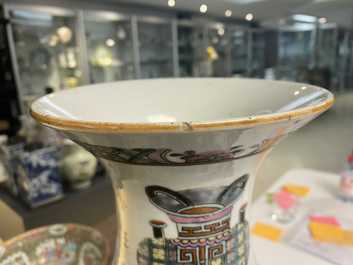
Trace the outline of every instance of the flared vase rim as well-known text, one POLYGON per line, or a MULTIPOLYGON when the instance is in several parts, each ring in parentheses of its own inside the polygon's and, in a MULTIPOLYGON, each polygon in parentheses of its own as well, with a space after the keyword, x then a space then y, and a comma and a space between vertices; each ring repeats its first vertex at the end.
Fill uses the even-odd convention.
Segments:
MULTIPOLYGON (((292 120, 296 120, 310 116, 317 115, 329 109, 334 104, 334 95, 329 91, 320 87, 306 84, 284 81, 278 81, 240 78, 245 81, 261 81, 269 84, 274 83, 280 83, 289 85, 304 86, 316 89, 326 95, 325 99, 308 106, 300 107, 291 110, 279 112, 275 112, 268 114, 262 114, 211 121, 187 121, 165 122, 103 122, 64 118, 46 113, 35 104, 49 95, 45 96, 38 99, 31 105, 30 114, 34 119, 46 126, 64 131, 99 133, 139 133, 143 134, 152 133, 185 133, 200 132, 228 130, 242 128, 248 128, 262 125, 273 124, 292 120)), ((238 78, 175 78, 173 79, 161 78, 156 80, 193 80, 198 79, 211 80, 240 79, 238 78)), ((124 82, 142 82, 146 81, 151 82, 151 80, 139 79, 141 80, 111 82, 114 84, 124 82)), ((60 91, 53 94, 61 93, 60 91)))

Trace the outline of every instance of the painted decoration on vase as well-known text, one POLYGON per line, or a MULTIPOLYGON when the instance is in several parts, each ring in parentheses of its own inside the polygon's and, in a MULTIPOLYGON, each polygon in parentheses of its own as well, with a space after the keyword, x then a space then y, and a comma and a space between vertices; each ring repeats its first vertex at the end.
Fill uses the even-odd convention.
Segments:
POLYGON ((31 265, 29 258, 26 253, 20 251, 10 256, 3 260, 0 264, 3 265, 31 265))
POLYGON ((176 192, 161 186, 150 186, 146 187, 146 193, 151 203, 159 209, 167 214, 169 218, 176 226, 178 235, 177 238, 166 238, 164 231, 167 226, 165 222, 158 220, 151 220, 150 223, 153 234, 153 238, 146 238, 140 242, 137 253, 137 257, 138 265, 246 265, 248 258, 248 224, 245 218, 246 204, 239 208, 239 222, 233 227, 231 227, 232 209, 245 189, 249 175, 245 174, 226 187, 193 189, 180 191, 176 192))
POLYGON ((79 265, 85 265, 90 264, 95 265, 93 264, 102 265, 103 255, 99 248, 94 244, 90 242, 85 242, 82 246, 79 255, 79 265))
POLYGON ((67 240, 63 237, 59 237, 57 238, 53 238, 44 240, 38 244, 35 250, 35 254, 38 258, 38 265, 53 264, 60 262, 61 264, 66 265, 73 264, 76 258, 77 244, 71 240, 67 240))
MULTIPOLYGON (((221 150, 210 150, 201 152, 193 150, 187 150, 179 152, 168 148, 136 148, 130 149, 115 147, 103 146, 86 143, 77 140, 73 140, 98 157, 112 161, 128 164, 152 166, 187 166, 208 164, 232 161, 256 155, 268 150, 283 136, 279 135, 272 138, 265 139, 258 143, 248 146, 243 144, 235 145, 227 149, 221 150)), ((74 135, 72 138, 75 139, 74 135)))

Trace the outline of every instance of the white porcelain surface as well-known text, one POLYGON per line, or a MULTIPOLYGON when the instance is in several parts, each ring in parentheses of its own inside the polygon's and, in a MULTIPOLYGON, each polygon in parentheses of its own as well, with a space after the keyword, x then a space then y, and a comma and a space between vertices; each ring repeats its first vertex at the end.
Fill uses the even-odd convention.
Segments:
POLYGON ((91 180, 94 176, 96 172, 97 166, 97 159, 90 153, 85 150, 81 147, 74 143, 66 145, 63 149, 63 156, 59 164, 60 171, 64 177, 68 180, 73 188, 88 187, 90 186, 91 180))
POLYGON ((107 167, 113 180, 118 210, 118 250, 116 258, 119 265, 153 265, 158 263, 208 265, 248 265, 248 209, 256 174, 263 160, 274 145, 291 132, 301 127, 327 109, 333 102, 332 94, 320 88, 293 83, 253 80, 229 79, 165 79, 122 82, 84 87, 47 96, 35 102, 32 108, 32 115, 45 124, 60 130, 68 137, 84 147, 103 160, 107 167), (187 122, 186 127, 163 127, 161 123, 169 125, 171 121, 181 124, 187 122), (137 123, 132 132, 129 124, 137 123), (226 127, 224 121, 230 121, 226 127))

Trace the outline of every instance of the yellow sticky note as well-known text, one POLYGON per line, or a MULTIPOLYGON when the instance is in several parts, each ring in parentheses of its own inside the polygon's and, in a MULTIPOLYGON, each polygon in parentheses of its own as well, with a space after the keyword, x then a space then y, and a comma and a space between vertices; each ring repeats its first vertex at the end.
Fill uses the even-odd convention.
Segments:
POLYGON ((310 188, 305 186, 296 185, 292 184, 287 184, 283 186, 283 189, 292 194, 300 197, 304 197, 308 195, 310 192, 310 188))
POLYGON ((252 234, 274 241, 279 241, 282 236, 283 232, 280 228, 271 225, 260 223, 256 223, 251 230, 252 234))
POLYGON ((351 230, 346 230, 334 225, 328 224, 319 223, 315 222, 310 222, 309 226, 312 236, 314 239, 322 242, 338 244, 343 245, 353 246, 353 231, 351 230))
POLYGON ((351 230, 343 230, 343 239, 342 243, 346 245, 350 245, 353 246, 353 231, 351 230))
POLYGON ((309 228, 312 236, 315 240, 323 242, 333 243, 338 244, 342 244, 344 239, 344 230, 337 226, 329 224, 326 224, 314 222, 310 222, 309 224, 309 228))

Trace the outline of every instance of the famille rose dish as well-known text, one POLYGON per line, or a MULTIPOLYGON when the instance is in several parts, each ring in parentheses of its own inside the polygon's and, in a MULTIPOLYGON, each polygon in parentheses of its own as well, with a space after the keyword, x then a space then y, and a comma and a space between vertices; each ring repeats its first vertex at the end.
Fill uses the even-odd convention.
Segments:
POLYGON ((61 224, 38 228, 27 232, 16 237, 4 243, 0 247, 0 265, 108 265, 109 252, 107 244, 101 233, 91 228, 85 226, 74 224, 61 224))
POLYGON ((108 169, 114 185, 118 216, 118 247, 115 258, 118 265, 249 265, 249 237, 248 216, 254 180, 262 161, 273 147, 286 136, 314 119, 333 104, 333 95, 325 89, 309 85, 287 82, 225 78, 193 78, 189 79, 163 79, 116 82, 81 87, 48 95, 34 102, 31 108, 31 115, 41 123, 57 130, 101 159, 108 169))

